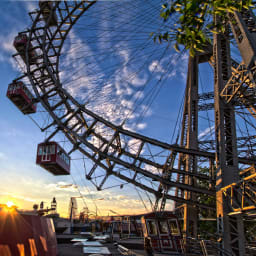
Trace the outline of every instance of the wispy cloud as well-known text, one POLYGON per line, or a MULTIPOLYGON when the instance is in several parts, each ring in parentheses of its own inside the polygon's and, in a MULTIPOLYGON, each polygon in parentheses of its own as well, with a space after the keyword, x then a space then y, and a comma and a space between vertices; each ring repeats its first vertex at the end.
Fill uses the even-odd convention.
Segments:
POLYGON ((25 5, 32 4, 32 2, 23 3, 23 2, 18 3, 18 2, 13 3, 6 1, 6 5, 3 6, 3 9, 1 13, 1 22, 5 24, 8 20, 8 27, 6 24, 6 27, 2 27, 1 33, 0 36, 0 61, 2 62, 9 63, 16 69, 14 64, 13 66, 12 57, 10 56, 16 52, 14 47, 13 46, 13 41, 16 35, 23 30, 26 26, 26 22, 29 18, 28 16, 24 16, 23 12, 25 11, 25 5), (5 10, 5 8, 9 8, 8 12, 3 10, 5 10))
POLYGON ((198 136, 199 140, 200 139, 206 136, 207 135, 213 133, 211 132, 215 132, 214 131, 215 126, 212 126, 205 129, 205 130, 200 132, 198 136))
POLYGON ((0 159, 4 160, 5 159, 8 157, 2 152, 0 152, 0 159))
POLYGON ((151 165, 147 164, 146 163, 143 169, 152 173, 155 174, 159 175, 162 174, 162 170, 151 165))
POLYGON ((25 7, 27 12, 30 12, 36 9, 37 7, 38 9, 38 2, 36 1, 24 1, 24 3, 23 3, 25 7))
MULTIPOLYGON (((145 84, 147 77, 146 73, 138 75, 135 75, 135 70, 126 65, 130 58, 130 54, 128 50, 123 49, 121 50, 117 47, 113 61, 119 59, 120 63, 123 63, 119 69, 117 69, 111 77, 106 77, 105 70, 101 68, 99 61, 95 57, 94 50, 81 39, 75 32, 70 32, 69 43, 66 45, 64 51, 66 54, 62 56, 61 63, 61 79, 69 92, 80 102, 87 102, 86 107, 90 109, 94 112, 115 124, 120 125, 124 118, 129 117, 130 121, 134 119, 139 115, 136 113, 132 113, 134 106, 134 102, 131 98, 143 98, 143 92, 139 93, 137 88, 142 86, 145 84), (81 58, 81 52, 86 52, 88 57, 86 58, 81 58), (93 71, 90 67, 90 63, 93 63, 93 71)), ((144 123, 130 128, 133 129, 144 129, 147 125, 144 123)), ((111 64, 111 59, 109 61, 111 64)))
POLYGON ((148 68, 150 72, 153 72, 156 76, 157 79, 161 79, 163 75, 169 79, 173 78, 178 79, 185 81, 187 76, 187 72, 188 54, 173 53, 171 56, 165 57, 161 60, 153 60, 150 64, 148 68))
POLYGON ((9 63, 13 65, 13 61, 12 54, 14 54, 16 52, 14 47, 13 46, 13 41, 18 32, 19 31, 12 31, 11 33, 5 34, 0 35, 0 61, 2 62, 9 63))
POLYGON ((77 186, 73 184, 69 183, 65 181, 60 181, 56 183, 51 183, 46 185, 46 189, 50 191, 48 192, 55 192, 60 191, 66 194, 68 192, 77 193, 77 186))
POLYGON ((29 197, 24 196, 22 195, 18 195, 13 193, 7 192, 0 192, 1 197, 2 196, 6 196, 12 198, 18 199, 29 202, 36 202, 36 199, 29 197))
POLYGON ((158 60, 154 60, 149 66, 149 70, 150 72, 154 72, 165 73, 166 71, 158 60))

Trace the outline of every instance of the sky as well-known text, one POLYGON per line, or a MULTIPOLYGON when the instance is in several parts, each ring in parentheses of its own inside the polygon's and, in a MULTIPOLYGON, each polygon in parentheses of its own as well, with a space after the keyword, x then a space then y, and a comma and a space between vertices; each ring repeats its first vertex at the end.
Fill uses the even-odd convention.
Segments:
MULTIPOLYGON (((64 45, 60 61, 60 76, 66 89, 81 103, 86 103, 89 109, 115 124, 120 124, 124 116, 127 117, 125 128, 168 143, 175 143, 180 127, 175 125, 180 112, 185 90, 188 53, 181 54, 176 52, 170 45, 154 43, 149 37, 150 32, 158 31, 169 26, 159 20, 159 8, 155 1, 149 1, 145 4, 132 1, 130 2, 110 1, 103 3, 84 15, 71 32, 64 45)), ((41 126, 47 119, 47 113, 43 112, 28 116, 23 115, 6 96, 8 84, 19 75, 20 71, 17 64, 11 56, 16 52, 12 45, 14 37, 19 32, 31 26, 28 12, 37 8, 37 1, 1 1, 0 16, 0 73, 1 77, 0 98, 1 113, 0 124, 0 173, 1 179, 0 204, 11 200, 21 209, 32 209, 33 205, 44 201, 46 206, 50 206, 51 199, 55 196, 57 200, 57 211, 63 216, 67 216, 70 198, 77 197, 79 208, 88 207, 90 212, 104 215, 113 214, 112 210, 121 214, 136 214, 150 210, 150 204, 144 192, 136 189, 131 185, 125 185, 121 190, 119 186, 123 182, 112 180, 116 187, 97 192, 90 182, 85 179, 85 172, 89 170, 92 165, 88 160, 82 161, 81 154, 75 152, 71 157, 71 176, 54 176, 35 164, 37 144, 41 142, 46 138, 47 134, 41 132, 37 125, 41 126)), ((212 85, 212 71, 208 64, 200 67, 200 92, 207 92, 212 85)), ((212 138, 213 128, 212 123, 202 121, 199 128, 199 138, 207 137, 212 138)), ((66 139, 60 134, 55 138, 64 148, 66 139)), ((202 119, 213 119, 213 113, 202 114, 202 119)), ((166 206, 172 208, 174 204, 170 203, 166 206)), ((39 106, 39 110, 43 111, 43 107, 39 106)))
MULTIPOLYGON (((6 95, 8 84, 20 74, 17 64, 11 56, 15 51, 12 45, 14 37, 21 31, 29 27, 32 24, 27 13, 38 7, 36 1, 1 1, 1 11, 0 60, 0 69, 1 79, 0 96, 1 112, 0 127, 1 131, 0 136, 0 170, 1 180, 0 203, 5 203, 10 200, 15 203, 19 209, 32 209, 33 204, 38 204, 43 200, 48 207, 54 195, 57 200, 57 208, 61 215, 66 216, 68 212, 70 197, 78 197, 82 194, 85 199, 77 198, 80 209, 87 206, 91 212, 95 212, 97 207, 98 214, 108 215, 110 209, 118 213, 132 213, 145 212, 146 210, 139 198, 137 193, 130 193, 129 187, 122 189, 111 189, 98 192, 95 189, 84 177, 84 169, 78 161, 72 161, 71 167, 71 171, 75 180, 70 177, 55 177, 40 167, 35 164, 37 144, 43 141, 45 136, 28 116, 23 115, 8 99, 6 95), (62 189, 60 185, 78 183, 78 189, 73 185, 62 189)), ((85 48, 80 33, 72 32, 71 40, 77 44, 79 43, 85 48)), ((144 83, 145 77, 137 77, 133 82, 134 86, 140 86, 144 83)), ((63 66, 68 65, 67 58, 72 58, 78 52, 73 52, 73 54, 66 54, 63 58, 63 66)), ((110 15, 109 9, 107 13, 102 12, 102 15, 106 17, 106 22, 102 22, 99 26, 110 26, 106 15, 110 15)), ((123 47, 118 54, 123 58, 129 58, 128 54, 123 47)), ((109 97, 105 97, 104 101, 109 108, 113 108, 113 101, 108 103, 109 97)), ((124 94, 123 90, 129 90, 129 88, 120 87, 117 94, 124 94)), ((152 69, 158 60, 156 60, 147 68, 152 69)), ((100 42, 102 48, 106 48, 105 42, 100 42)), ((139 127, 145 128, 146 124, 142 122, 139 127)), ((131 71, 123 69, 124 75, 131 71)), ((165 101, 165 106, 169 102, 168 97, 165 101)), ((72 90, 77 90, 74 85, 72 90)), ((101 92, 103 98, 105 92, 101 92)), ((164 72, 159 68, 159 72, 164 72)), ((90 91, 89 87, 86 91, 90 91)))

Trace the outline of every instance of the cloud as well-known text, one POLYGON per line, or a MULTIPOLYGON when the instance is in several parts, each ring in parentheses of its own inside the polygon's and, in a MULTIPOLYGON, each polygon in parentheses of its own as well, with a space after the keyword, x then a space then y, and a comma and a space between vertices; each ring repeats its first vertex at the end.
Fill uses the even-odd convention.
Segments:
POLYGON ((47 191, 48 189, 50 193, 51 192, 61 191, 66 194, 68 192, 77 193, 77 186, 64 181, 60 181, 56 183, 51 183, 46 185, 47 191))
POLYGON ((162 173, 162 169, 160 169, 148 164, 145 164, 143 169, 150 172, 154 174, 160 175, 162 173))
POLYGON ((166 71, 162 66, 158 60, 153 60, 151 64, 149 66, 149 70, 150 72, 154 72, 165 73, 166 71))
POLYGON ((182 79, 180 80, 186 81, 187 73, 188 54, 187 53, 183 54, 177 53, 173 53, 171 56, 165 57, 161 60, 154 60, 149 64, 148 69, 151 72, 156 74, 156 79, 160 80, 162 76, 164 76, 170 79, 171 78, 182 79))
MULTIPOLYGON (((22 31, 26 25, 26 20, 28 20, 29 18, 28 14, 24 17, 24 7, 23 3, 19 3, 15 2, 16 3, 6 3, 6 6, 2 9, 8 8, 12 10, 4 13, 4 10, 1 14, 2 21, 8 21, 8 26, 7 26, 1 30, 0 39, 0 61, 2 62, 6 62, 12 64, 11 62, 12 56, 16 51, 13 45, 13 43, 15 36, 17 36, 18 32, 22 31), (20 19, 20 17, 24 18, 20 19), (22 17, 21 15, 23 12, 22 17)), ((28 1, 27 4, 29 3, 28 1)))
POLYGON ((139 123, 137 126, 138 129, 141 130, 146 128, 147 126, 147 124, 145 123, 139 123))
POLYGON ((28 12, 34 11, 37 7, 38 9, 38 5, 37 1, 25 1, 24 4, 27 11, 28 12))
POLYGON ((3 160, 7 158, 7 156, 2 152, 0 152, 0 161, 2 159, 3 160))
POLYGON ((13 41, 15 37, 18 33, 18 31, 12 31, 7 34, 4 34, 0 35, 0 61, 3 62, 12 64, 12 53, 13 55, 16 51, 14 47, 13 46, 13 41))
POLYGON ((27 197, 21 195, 17 195, 9 192, 0 192, 0 195, 3 196, 7 196, 13 198, 18 199, 29 202, 35 202, 37 201, 33 198, 27 197))
MULTIPOLYGON (((19 129, 14 127, 9 127, 9 126, 6 128, 2 128, 2 133, 1 131, 0 137, 6 137, 4 138, 8 137, 15 138, 15 137, 20 138, 25 136, 27 134, 23 132, 23 131, 19 129)), ((1 127, 5 127, 3 126, 5 125, 0 122, 1 127)))
POLYGON ((26 66, 22 58, 18 55, 14 57, 11 56, 16 53, 18 53, 17 52, 13 45, 14 40, 20 30, 13 29, 15 30, 10 31, 9 30, 7 34, 4 33, 0 35, 0 62, 10 64, 13 69, 13 70, 23 73, 27 72, 26 71, 26 66))
MULTIPOLYGON (((141 144, 141 141, 136 139, 130 139, 128 142, 128 148, 130 152, 131 153, 136 154, 138 151, 141 144)), ((144 151, 140 152, 143 153, 143 152, 144 151)))
POLYGON ((200 139, 204 137, 209 134, 211 134, 214 130, 215 126, 212 126, 205 129, 205 130, 199 133, 198 138, 200 139))
MULTIPOLYGON (((136 75, 136 66, 132 69, 126 65, 130 59, 130 53, 122 46, 121 50, 116 46, 117 49, 113 58, 108 61, 111 63, 117 61, 121 63, 120 68, 116 70, 112 76, 106 77, 105 71, 101 66, 95 54, 94 50, 73 31, 71 30, 68 42, 65 46, 64 53, 61 58, 61 62, 60 69, 62 70, 61 75, 61 80, 66 88, 70 93, 74 97, 81 103, 86 103, 86 107, 107 120, 119 126, 124 119, 134 120, 140 114, 132 112, 134 107, 134 99, 138 99, 143 97, 143 92, 139 92, 137 88, 138 88, 145 84, 147 77, 146 73, 138 75, 136 75), (81 52, 87 52, 87 58, 81 58, 81 52), (93 62, 93 68, 89 68, 91 67, 93 62)), ((144 129, 147 124, 139 124, 134 126, 128 125, 128 128, 133 129, 144 129)), ((142 103, 141 108, 145 107, 142 103)))

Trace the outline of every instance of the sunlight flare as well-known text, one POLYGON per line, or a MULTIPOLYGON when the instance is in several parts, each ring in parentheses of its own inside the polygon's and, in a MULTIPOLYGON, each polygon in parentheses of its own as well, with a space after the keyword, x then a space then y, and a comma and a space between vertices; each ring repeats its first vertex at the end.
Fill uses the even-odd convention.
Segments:
POLYGON ((8 201, 6 204, 8 208, 9 206, 9 208, 15 205, 14 204, 12 201, 8 201))

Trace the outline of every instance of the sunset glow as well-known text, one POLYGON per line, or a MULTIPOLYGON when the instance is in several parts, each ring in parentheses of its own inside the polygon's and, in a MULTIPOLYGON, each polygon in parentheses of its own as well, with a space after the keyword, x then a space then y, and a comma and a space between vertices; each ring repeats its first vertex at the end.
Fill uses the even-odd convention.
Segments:
POLYGON ((8 201, 6 204, 9 208, 13 206, 15 204, 11 201, 8 201))

